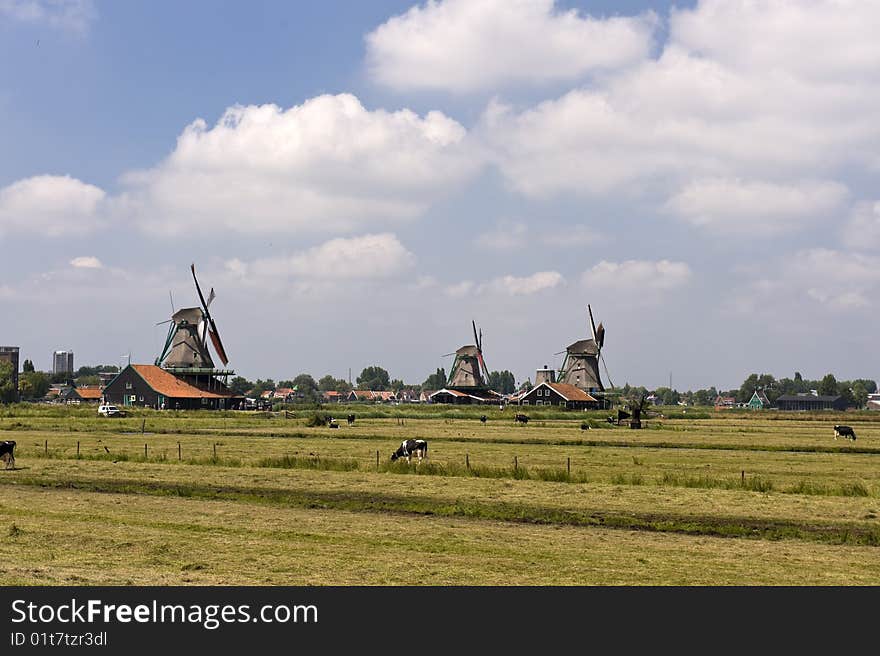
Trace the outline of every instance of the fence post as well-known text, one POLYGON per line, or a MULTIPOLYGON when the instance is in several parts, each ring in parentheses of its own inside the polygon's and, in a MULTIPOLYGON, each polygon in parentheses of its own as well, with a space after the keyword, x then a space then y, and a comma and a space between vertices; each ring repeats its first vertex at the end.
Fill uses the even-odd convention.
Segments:
POLYGON ((741 484, 744 485, 744 470, 742 470, 741 473, 741 484))
POLYGON ((469 471, 470 469, 469 458, 469 454, 466 453, 466 466, 469 471))
POLYGON ((514 458, 514 469, 515 471, 518 470, 518 459, 516 455, 514 458))
POLYGON ((48 455, 48 440, 45 440, 44 443, 44 451, 45 455, 48 455))
POLYGON ((215 461, 217 457, 217 448, 216 450, 217 445, 215 442, 213 445, 213 455, 215 461))
POLYGON ((377 450, 376 453, 376 467, 377 473, 379 470, 379 450, 377 450))
POLYGON ((142 422, 142 436, 145 432, 145 417, 142 422))
POLYGON ((178 457, 179 461, 182 460, 181 445, 180 441, 179 443, 178 441, 178 457))
POLYGON ((570 477, 570 470, 571 472, 570 463, 570 457, 568 457, 567 460, 567 473, 570 477))
POLYGON ((80 443, 81 442, 77 441, 77 457, 79 457, 80 453, 80 443))
POLYGON ((146 460, 148 456, 147 449, 147 445, 145 442, 144 447, 144 456, 145 460, 146 460))

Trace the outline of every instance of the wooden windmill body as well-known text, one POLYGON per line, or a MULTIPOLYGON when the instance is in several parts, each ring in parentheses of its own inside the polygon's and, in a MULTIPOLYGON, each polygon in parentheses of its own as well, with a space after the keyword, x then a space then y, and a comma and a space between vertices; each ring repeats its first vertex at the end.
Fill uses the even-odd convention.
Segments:
POLYGON ((590 306, 588 304, 589 320, 589 326, 593 337, 579 340, 568 346, 565 352, 565 358, 557 376, 559 382, 572 385, 587 392, 603 392, 605 388, 601 379, 599 368, 599 361, 604 340, 605 330, 601 323, 596 327, 594 323, 590 306))

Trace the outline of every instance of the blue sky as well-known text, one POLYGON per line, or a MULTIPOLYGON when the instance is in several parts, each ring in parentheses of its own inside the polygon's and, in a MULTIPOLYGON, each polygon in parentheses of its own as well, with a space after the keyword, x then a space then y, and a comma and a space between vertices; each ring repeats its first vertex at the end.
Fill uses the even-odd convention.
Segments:
POLYGON ((471 318, 482 327, 488 368, 512 370, 520 382, 544 364, 558 366, 564 346, 586 335, 586 304, 607 328, 605 358, 614 384, 673 385, 680 390, 737 386, 750 373, 877 378, 876 300, 880 289, 880 159, 879 10, 860 2, 554 2, 550 0, 407 2, 132 2, 0 0, 0 304, 0 339, 47 369, 54 349, 73 348, 78 365, 114 362, 130 351, 135 362, 151 362, 162 344, 171 290, 177 307, 197 302, 187 268, 195 261, 202 285, 218 291, 213 310, 234 369, 250 378, 339 375, 377 363, 407 382, 419 383, 470 337, 471 318))

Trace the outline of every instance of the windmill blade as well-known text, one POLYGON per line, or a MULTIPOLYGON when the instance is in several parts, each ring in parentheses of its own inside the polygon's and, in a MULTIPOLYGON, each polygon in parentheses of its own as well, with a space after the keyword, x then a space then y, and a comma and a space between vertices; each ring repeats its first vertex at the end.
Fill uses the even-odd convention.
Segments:
POLYGON ((213 286, 210 290, 206 305, 209 306, 212 302, 216 296, 215 293, 213 286))
POLYGON ((191 268, 192 273, 198 294, 203 307, 205 318, 209 326, 208 333, 211 339, 213 345, 224 366, 228 363, 228 358, 222 345, 216 325, 208 310, 208 305, 200 288, 195 272, 194 263, 192 263, 191 268))
POLYGON ((457 354, 454 352, 451 353, 448 353, 441 356, 442 357, 447 357, 452 356, 457 354))
POLYGON ((169 320, 162 321, 155 324, 157 326, 173 322, 173 319, 167 319, 169 320))
POLYGON ((169 296, 171 304, 172 312, 172 316, 175 312, 175 307, 174 307, 172 291, 170 289, 169 291, 169 296))
POLYGON ((604 356, 600 354, 600 358, 602 362, 603 366, 604 370, 605 368, 606 378, 608 379, 609 385, 613 390, 614 387, 613 382, 611 381, 609 372, 608 371, 606 363, 605 364, 604 356))
POLYGON ((588 303, 588 310, 592 335, 594 341, 598 346, 598 342, 596 338, 596 327, 594 322, 592 313, 590 305, 588 303))
POLYGON ((596 339, 597 347, 600 351, 604 344, 605 329, 601 321, 596 331, 596 339))
POLYGON ((566 350, 562 350, 564 351, 557 352, 552 355, 559 355, 567 352, 566 350))
POLYGON ((476 325, 474 320, 472 320, 472 324, 473 328, 475 343, 478 352, 481 350, 479 338, 478 337, 476 325))

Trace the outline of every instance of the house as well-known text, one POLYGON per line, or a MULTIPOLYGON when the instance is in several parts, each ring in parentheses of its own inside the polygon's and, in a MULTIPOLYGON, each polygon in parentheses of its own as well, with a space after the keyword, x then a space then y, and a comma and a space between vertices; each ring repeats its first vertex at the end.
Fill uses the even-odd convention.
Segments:
POLYGON ((418 390, 409 388, 404 388, 399 390, 397 394, 397 400, 402 402, 413 403, 418 403, 420 399, 420 394, 418 390))
POLYGON ((756 390, 747 404, 747 407, 758 410, 763 409, 771 409, 772 405, 763 390, 760 391, 756 390))
POLYGON ((779 397, 776 402, 778 410, 792 411, 846 410, 846 401, 839 395, 829 396, 811 392, 791 395, 784 395, 779 397))
POLYGON ((503 398, 500 394, 491 390, 482 390, 471 392, 466 392, 459 389, 454 389, 444 388, 433 393, 428 397, 430 403, 465 404, 498 404, 502 402, 503 398))
POLYGON ((297 397, 297 388, 296 386, 292 388, 277 388, 272 391, 271 399, 275 401, 290 403, 294 402, 297 397))
POLYGON ((393 391, 354 390, 347 395, 347 401, 352 402, 371 402, 375 403, 396 401, 397 398, 393 391))
POLYGON ((880 410, 880 393, 869 393, 867 400, 866 409, 871 410, 880 410))
POLYGON ((430 403, 430 398, 437 390, 424 390, 419 393, 418 401, 421 403, 430 403))
POLYGON ((93 386, 83 386, 70 388, 62 397, 65 403, 70 404, 77 404, 85 402, 96 403, 100 403, 103 397, 103 387, 99 385, 93 386))
POLYGON ((322 392, 322 403, 341 403, 346 397, 346 395, 340 392, 332 390, 322 392))
POLYGON ((202 388, 173 374, 159 366, 140 364, 130 364, 122 370, 104 390, 104 396, 107 403, 126 407, 136 406, 151 407, 159 409, 228 409, 238 407, 243 404, 244 398, 236 395, 218 380, 214 379, 211 390, 202 388))
POLYGON ((542 382, 521 396, 519 403, 523 406, 529 405, 538 406, 560 406, 570 409, 598 409, 600 404, 598 400, 583 390, 571 384, 542 382))
POLYGON ((736 401, 735 397, 725 396, 720 395, 715 398, 714 406, 716 410, 732 408, 736 407, 736 401))

